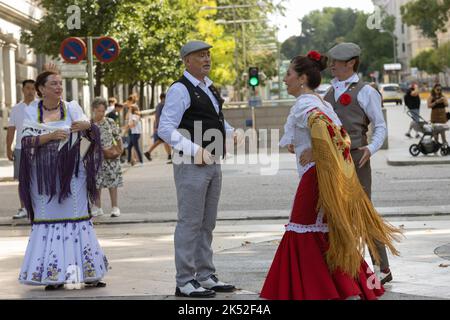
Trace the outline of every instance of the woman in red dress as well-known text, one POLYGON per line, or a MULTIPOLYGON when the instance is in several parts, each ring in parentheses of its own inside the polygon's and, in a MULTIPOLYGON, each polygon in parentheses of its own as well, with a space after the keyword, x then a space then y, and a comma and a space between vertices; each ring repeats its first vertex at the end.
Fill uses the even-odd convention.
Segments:
POLYGON ((289 151, 296 154, 297 164, 300 180, 289 221, 260 294, 261 298, 284 300, 375 299, 384 293, 384 289, 363 258, 366 244, 371 250, 375 245, 375 240, 385 244, 393 254, 399 255, 391 242, 398 239, 400 231, 381 219, 363 190, 357 177, 349 150, 350 140, 333 108, 313 92, 321 82, 320 72, 326 68, 327 58, 312 50, 307 56, 298 56, 292 60, 284 81, 290 94, 298 98, 290 112, 285 127, 285 133, 280 142, 280 146, 288 146, 289 151), (306 148, 313 148, 314 162, 303 165, 300 156, 306 148))

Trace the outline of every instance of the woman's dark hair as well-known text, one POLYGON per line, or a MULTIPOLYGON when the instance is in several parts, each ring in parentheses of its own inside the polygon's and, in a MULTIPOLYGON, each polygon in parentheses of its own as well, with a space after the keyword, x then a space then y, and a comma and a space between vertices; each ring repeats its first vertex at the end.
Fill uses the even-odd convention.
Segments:
POLYGON ((46 82, 48 81, 48 77, 52 75, 60 75, 56 72, 50 71, 44 71, 38 75, 34 84, 35 86, 36 91, 38 95, 38 96, 42 98, 42 94, 39 90, 39 86, 45 86, 46 82))
POLYGON ((297 56, 292 59, 291 62, 294 68, 299 77, 304 74, 307 76, 307 84, 310 89, 314 90, 320 85, 321 81, 321 72, 327 68, 327 63, 328 59, 325 55, 320 55, 320 57, 317 56, 318 61, 308 56, 297 56))
POLYGON ((431 94, 433 98, 441 97, 442 95, 442 88, 441 84, 437 83, 433 86, 433 87, 431 91, 431 94), (440 91, 439 96, 436 91, 436 90, 439 86, 441 89, 441 93, 440 91))

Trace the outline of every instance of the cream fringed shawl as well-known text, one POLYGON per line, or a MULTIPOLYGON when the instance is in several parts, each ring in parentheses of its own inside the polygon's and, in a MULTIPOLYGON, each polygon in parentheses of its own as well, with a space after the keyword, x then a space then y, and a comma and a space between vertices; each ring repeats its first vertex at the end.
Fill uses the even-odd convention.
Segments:
POLYGON ((318 181, 319 191, 319 198, 318 207, 324 209, 329 231, 329 248, 326 254, 327 263, 331 271, 339 269, 355 277, 359 272, 365 251, 366 244, 378 264, 380 260, 375 241, 385 244, 394 255, 400 255, 392 243, 394 240, 399 241, 401 231, 383 220, 376 211, 372 203, 364 191, 358 179, 350 153, 350 138, 343 128, 337 126, 323 113, 314 108, 309 116, 308 125, 311 130, 312 146, 318 181))

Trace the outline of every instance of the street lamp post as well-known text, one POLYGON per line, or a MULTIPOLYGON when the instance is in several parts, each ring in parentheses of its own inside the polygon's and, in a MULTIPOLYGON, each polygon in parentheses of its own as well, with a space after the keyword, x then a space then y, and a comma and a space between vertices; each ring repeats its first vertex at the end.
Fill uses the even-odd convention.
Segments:
MULTIPOLYGON (((260 20, 236 20, 236 9, 241 8, 245 8, 258 7, 262 8, 268 5, 260 0, 255 6, 255 4, 241 5, 234 5, 218 6, 214 7, 210 6, 202 6, 199 10, 220 10, 233 9, 233 21, 217 20, 216 23, 219 24, 233 24, 234 26, 235 51, 234 53, 236 73, 236 80, 237 86, 239 89, 240 82, 240 78, 238 74, 239 69, 238 66, 237 41, 237 28, 236 24, 242 24, 243 44, 244 66, 244 70, 246 70, 246 51, 245 32, 245 28, 244 23, 260 22, 260 20)), ((240 89, 238 93, 240 99, 240 89)))
MULTIPOLYGON (((396 37, 394 33, 388 30, 381 29, 383 30, 379 30, 384 33, 388 33, 392 38, 393 42, 393 57, 394 63, 397 63, 397 54, 396 41, 396 37)), ((399 72, 397 72, 397 82, 399 82, 399 72)))

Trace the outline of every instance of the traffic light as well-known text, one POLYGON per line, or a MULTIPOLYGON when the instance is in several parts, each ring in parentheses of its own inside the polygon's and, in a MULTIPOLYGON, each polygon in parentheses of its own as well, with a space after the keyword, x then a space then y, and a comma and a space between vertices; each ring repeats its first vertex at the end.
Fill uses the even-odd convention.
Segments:
POLYGON ((258 86, 260 82, 259 75, 259 68, 255 67, 250 67, 249 70, 249 77, 248 84, 253 87, 254 87, 258 86))

